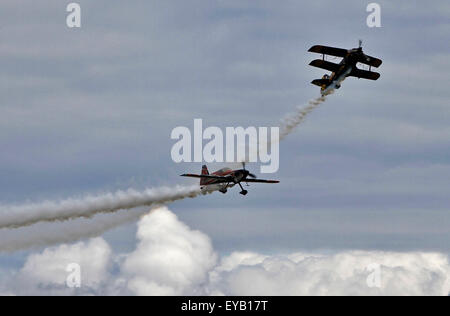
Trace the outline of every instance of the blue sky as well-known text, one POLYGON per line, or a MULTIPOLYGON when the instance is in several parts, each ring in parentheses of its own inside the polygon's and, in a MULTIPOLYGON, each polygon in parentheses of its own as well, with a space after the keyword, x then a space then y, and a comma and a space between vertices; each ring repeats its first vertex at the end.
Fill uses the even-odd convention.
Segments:
MULTIPOLYGON (((170 131, 177 126, 193 126, 193 118, 202 118, 206 126, 277 126, 283 117, 320 93, 309 81, 323 75, 323 71, 307 66, 316 56, 306 52, 315 43, 352 49, 363 38, 365 53, 384 59, 378 82, 350 79, 280 145, 280 172, 270 176, 281 180, 278 186, 253 186, 245 199, 234 189, 226 195, 217 194, 174 203, 169 207, 186 224, 207 234, 219 253, 246 250, 275 253, 304 250, 336 251, 345 249, 449 252, 450 114, 448 85, 450 69, 450 6, 448 1, 380 1, 382 28, 367 28, 366 1, 316 1, 308 4, 298 1, 136 1, 132 3, 104 1, 78 1, 82 9, 82 28, 69 30, 65 24, 67 2, 3 0, 0 6, 0 204, 19 204, 29 201, 53 200, 130 188, 141 188, 194 182, 177 176, 185 172, 199 172, 200 164, 174 164, 170 158, 170 131)), ((135 224, 109 231, 105 236, 113 248, 123 251, 134 249, 135 224)), ((0 267, 19 266, 27 253, 0 255, 0 267)), ((259 166, 250 164, 249 168, 258 170, 259 166)))

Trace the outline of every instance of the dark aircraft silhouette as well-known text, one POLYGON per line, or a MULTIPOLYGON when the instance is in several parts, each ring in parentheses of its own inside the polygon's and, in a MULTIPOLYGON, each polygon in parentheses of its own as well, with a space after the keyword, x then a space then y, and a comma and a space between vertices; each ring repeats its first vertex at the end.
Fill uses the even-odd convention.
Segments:
POLYGON ((362 47, 362 41, 359 41, 359 46, 360 47, 348 50, 344 49, 318 45, 312 47, 307 51, 322 54, 323 58, 312 61, 309 65, 327 70, 333 73, 330 75, 325 75, 320 79, 313 80, 311 83, 321 87, 321 92, 322 96, 328 95, 334 91, 334 89, 339 89, 345 78, 350 76, 372 80, 376 80, 380 77, 379 73, 371 71, 371 67, 378 67, 382 64, 382 60, 364 54, 362 47), (325 55, 330 55, 344 58, 339 64, 333 63, 325 60, 325 55), (369 65, 369 71, 357 68, 357 63, 361 63, 369 65))
POLYGON ((240 194, 245 195, 249 192, 243 189, 241 182, 247 183, 280 183, 276 180, 269 180, 257 179, 256 176, 251 173, 245 169, 245 163, 243 163, 243 168, 236 170, 232 170, 228 168, 224 168, 217 171, 211 174, 209 174, 207 166, 205 164, 202 168, 202 175, 192 174, 182 174, 181 176, 187 177, 191 177, 200 178, 200 185, 202 191, 215 191, 217 190, 223 193, 227 193, 227 189, 232 187, 237 184, 240 186, 241 190, 240 194))

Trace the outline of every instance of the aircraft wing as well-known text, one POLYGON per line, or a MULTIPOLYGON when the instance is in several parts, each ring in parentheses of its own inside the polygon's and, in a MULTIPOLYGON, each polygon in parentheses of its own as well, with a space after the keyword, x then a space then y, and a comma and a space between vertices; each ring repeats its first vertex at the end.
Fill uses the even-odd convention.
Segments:
POLYGON ((199 178, 210 179, 221 180, 224 182, 228 182, 232 178, 223 176, 206 175, 188 174, 183 174, 180 176, 187 177, 199 178))
POLYGON ((315 59, 317 60, 314 60, 308 65, 312 66, 328 70, 328 71, 335 72, 339 69, 339 65, 337 64, 326 61, 319 59, 315 59))
POLYGON ((320 45, 317 45, 313 46, 307 51, 312 52, 326 55, 330 55, 340 57, 345 57, 348 53, 349 52, 345 49, 338 48, 325 46, 320 45))
POLYGON ((251 183, 279 183, 280 181, 275 180, 271 180, 255 179, 247 179, 242 182, 251 183))
POLYGON ((382 63, 382 60, 377 58, 366 55, 365 58, 363 57, 358 60, 358 62, 371 66, 378 68, 382 63))
POLYGON ((380 76, 380 74, 376 72, 367 71, 359 69, 354 69, 350 72, 349 76, 366 79, 373 80, 377 80, 380 76))

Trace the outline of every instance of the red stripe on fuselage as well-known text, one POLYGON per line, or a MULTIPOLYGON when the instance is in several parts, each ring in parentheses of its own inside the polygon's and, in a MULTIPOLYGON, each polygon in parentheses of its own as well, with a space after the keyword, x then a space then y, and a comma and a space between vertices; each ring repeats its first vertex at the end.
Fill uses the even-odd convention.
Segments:
MULTIPOLYGON (((212 175, 219 176, 228 176, 233 174, 234 172, 233 170, 229 170, 224 172, 217 171, 213 173, 212 174, 212 175)), ((215 179, 211 179, 209 180, 202 185, 209 185, 219 183, 224 183, 222 182, 218 182, 220 181, 215 179)))

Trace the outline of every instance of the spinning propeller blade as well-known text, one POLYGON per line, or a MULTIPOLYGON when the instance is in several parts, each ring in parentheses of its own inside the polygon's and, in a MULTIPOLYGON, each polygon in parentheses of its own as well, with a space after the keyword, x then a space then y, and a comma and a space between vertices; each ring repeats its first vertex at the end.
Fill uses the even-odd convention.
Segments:
POLYGON ((257 178, 255 175, 251 173, 246 170, 246 164, 243 160, 242 164, 243 170, 247 172, 248 176, 252 178, 257 178))

